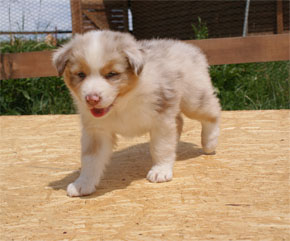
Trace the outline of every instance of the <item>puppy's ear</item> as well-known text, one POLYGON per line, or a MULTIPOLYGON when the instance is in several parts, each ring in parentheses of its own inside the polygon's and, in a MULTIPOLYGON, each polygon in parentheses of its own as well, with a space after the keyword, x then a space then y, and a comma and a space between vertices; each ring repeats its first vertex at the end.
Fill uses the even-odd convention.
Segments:
POLYGON ((64 45, 55 52, 54 52, 53 56, 52 61, 58 72, 58 73, 60 77, 63 73, 67 63, 71 54, 72 48, 72 43, 70 40, 70 42, 64 45))
POLYGON ((120 37, 121 41, 121 48, 127 59, 132 69, 136 75, 139 75, 141 72, 143 68, 144 62, 143 52, 138 43, 136 39, 131 34, 125 33, 117 33, 116 37, 120 37))
POLYGON ((140 50, 136 44, 125 49, 124 52, 126 56, 131 67, 136 75, 139 75, 141 72, 143 68, 144 63, 143 54, 141 48, 140 50))

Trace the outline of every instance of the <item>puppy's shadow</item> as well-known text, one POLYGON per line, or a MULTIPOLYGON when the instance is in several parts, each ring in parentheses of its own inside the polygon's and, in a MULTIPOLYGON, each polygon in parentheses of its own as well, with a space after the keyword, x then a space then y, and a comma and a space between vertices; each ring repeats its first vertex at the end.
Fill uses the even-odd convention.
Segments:
MULTIPOLYGON (((81 198, 92 198, 103 195, 108 192, 118 189, 124 189, 129 186, 132 181, 141 179, 145 178, 152 165, 151 157, 149 149, 149 143, 142 143, 124 149, 119 151, 114 152, 112 157, 111 164, 107 168, 102 180, 95 193, 89 196, 83 197, 81 198)), ((184 142, 179 142, 177 150, 177 161, 187 160, 188 159, 195 158, 203 154, 202 149, 198 148, 195 144, 184 142)), ((66 190, 67 185, 77 179, 79 175, 79 171, 75 171, 62 179, 49 183, 49 187, 51 187, 55 190, 66 190)))

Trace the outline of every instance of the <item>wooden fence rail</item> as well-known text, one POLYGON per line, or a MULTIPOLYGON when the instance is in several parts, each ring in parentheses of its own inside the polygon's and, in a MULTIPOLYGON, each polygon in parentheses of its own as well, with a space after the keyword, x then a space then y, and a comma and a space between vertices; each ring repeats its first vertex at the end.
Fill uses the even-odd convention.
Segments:
MULTIPOLYGON (((256 36, 241 38, 243 37, 231 38, 212 39, 202 40, 188 40, 187 43, 193 44, 201 48, 206 53, 210 65, 215 65, 241 63, 262 62, 276 61, 289 60, 289 40, 290 34, 279 34, 277 35, 256 36)), ((39 51, 35 52, 13 53, 0 54, 0 79, 11 79, 35 77, 41 77, 56 76, 57 73, 51 62, 52 55, 53 51, 39 51)))

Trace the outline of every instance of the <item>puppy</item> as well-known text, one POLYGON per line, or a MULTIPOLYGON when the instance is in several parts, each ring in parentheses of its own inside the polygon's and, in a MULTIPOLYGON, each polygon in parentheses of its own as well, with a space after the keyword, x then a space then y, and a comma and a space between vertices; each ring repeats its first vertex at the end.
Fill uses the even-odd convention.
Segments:
POLYGON ((180 41, 166 40, 137 41, 130 34, 110 31, 93 31, 82 35, 77 35, 69 42, 55 52, 53 56, 53 62, 59 74, 64 76, 64 80, 70 91, 80 113, 82 126, 81 149, 81 172, 79 178, 74 182, 68 185, 66 193, 70 196, 81 196, 88 195, 94 192, 109 161, 116 138, 116 134, 131 137, 149 132, 151 137, 150 150, 154 164, 146 177, 150 182, 164 182, 172 180, 172 171, 176 155, 176 147, 182 130, 183 122, 181 113, 190 118, 200 120, 202 127, 201 140, 204 153, 213 153, 216 147, 219 133, 220 105, 218 100, 215 96, 208 71, 208 64, 206 58, 198 48, 180 41))

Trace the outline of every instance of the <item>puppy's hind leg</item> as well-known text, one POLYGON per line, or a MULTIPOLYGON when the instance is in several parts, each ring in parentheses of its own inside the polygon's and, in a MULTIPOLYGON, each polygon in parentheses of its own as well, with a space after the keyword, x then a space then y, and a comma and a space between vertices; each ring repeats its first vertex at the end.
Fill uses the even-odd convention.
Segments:
POLYGON ((219 127, 219 118, 218 118, 213 121, 202 120, 201 123, 202 124, 201 141, 204 153, 207 154, 214 154, 216 147, 218 143, 218 138, 220 130, 219 127))
POLYGON ((194 98, 188 99, 183 101, 182 106, 182 112, 188 117, 200 121, 202 126, 201 139, 203 150, 206 154, 210 154, 214 153, 216 147, 218 142, 218 138, 220 130, 219 128, 220 120, 220 114, 221 110, 219 102, 217 98, 214 94, 205 92, 201 96, 203 97, 199 99, 199 104, 194 98))
POLYGON ((147 175, 147 179, 152 182, 164 182, 172 180, 172 171, 174 163, 176 156, 176 144, 178 139, 176 122, 175 118, 163 118, 166 120, 160 120, 154 127, 150 133, 151 138, 150 147, 151 156, 152 154, 153 165, 151 169, 147 175))

